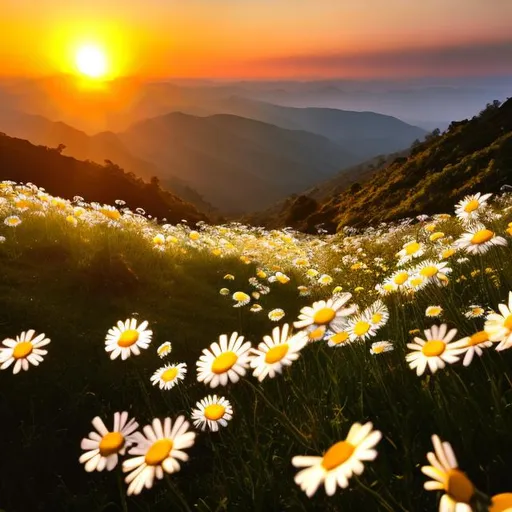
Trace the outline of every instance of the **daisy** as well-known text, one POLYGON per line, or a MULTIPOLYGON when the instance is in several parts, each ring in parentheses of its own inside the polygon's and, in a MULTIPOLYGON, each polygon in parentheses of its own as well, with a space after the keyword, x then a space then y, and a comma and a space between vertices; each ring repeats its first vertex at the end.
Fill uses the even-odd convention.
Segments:
POLYGON ((493 344, 489 338, 489 334, 485 331, 479 331, 471 336, 466 338, 466 350, 465 355, 463 361, 463 365, 466 367, 470 365, 475 354, 475 353, 480 357, 482 356, 484 348, 490 348, 493 344))
POLYGON ((163 358, 170 354, 172 350, 172 347, 171 342, 165 342, 158 347, 157 351, 158 357, 163 358))
POLYGON ((300 296, 306 296, 310 295, 310 293, 309 289, 305 286, 302 285, 297 287, 300 296))
POLYGON ((485 313, 485 309, 478 305, 469 305, 469 310, 464 313, 465 317, 469 319, 482 317, 485 313))
POLYGON ((232 307, 240 307, 245 305, 249 303, 251 299, 251 297, 247 294, 243 292, 239 291, 237 291, 232 295, 232 299, 237 303, 232 307))
POLYGON ((187 365, 184 363, 180 363, 178 364, 168 364, 160 368, 154 373, 150 379, 153 385, 159 385, 160 389, 170 390, 170 389, 181 380, 184 379, 187 372, 187 365))
POLYGON ((317 282, 321 285, 324 286, 331 284, 333 282, 333 278, 330 276, 326 274, 324 274, 319 277, 317 282))
POLYGON ((491 505, 488 512, 512 512, 512 493, 504 493, 493 496, 491 500, 491 505))
POLYGON ((363 462, 375 460, 377 452, 374 448, 382 437, 381 432, 373 429, 373 424, 369 422, 364 425, 357 423, 353 424, 346 439, 331 446, 322 457, 316 456, 294 456, 291 463, 296 467, 303 468, 295 477, 295 481, 310 498, 323 482, 327 495, 331 496, 335 493, 337 486, 345 489, 348 485, 348 480, 354 475, 361 475, 364 470, 363 462))
POLYGON ((323 326, 327 328, 332 324, 339 322, 342 318, 353 314, 357 309, 355 305, 343 307, 353 296, 349 293, 343 293, 326 301, 322 300, 314 303, 311 307, 305 307, 301 309, 298 321, 294 322, 294 327, 301 329, 305 327, 314 326, 314 328, 323 326))
POLYGON ((172 420, 168 417, 163 420, 154 419, 151 425, 146 425, 143 429, 144 435, 140 434, 136 437, 137 445, 129 450, 129 454, 136 456, 124 461, 122 467, 124 473, 129 473, 124 480, 128 485, 127 495, 140 494, 144 487, 148 489, 152 487, 155 478, 162 479, 165 473, 173 473, 180 470, 180 461, 184 462, 188 461, 188 455, 182 450, 191 447, 194 443, 196 433, 188 431, 189 425, 184 416, 179 416, 172 426, 172 420))
POLYGON ((263 307, 261 305, 257 304, 253 304, 250 309, 251 312, 256 313, 257 313, 263 310, 263 307))
POLYGON ((275 308, 277 309, 274 309, 268 313, 268 318, 271 320, 276 322, 280 320, 285 317, 285 312, 281 309, 279 308, 275 308))
MULTIPOLYGON (((396 289, 394 290, 406 288, 411 284, 408 281, 413 275, 407 271, 402 270, 397 272, 396 272, 384 281, 383 287, 386 287, 386 285, 390 285, 396 289)), ((390 291, 394 291, 391 288, 390 291)))
POLYGON ((463 222, 467 224, 477 220, 481 213, 487 205, 487 201, 493 194, 487 194, 481 195, 481 192, 474 195, 468 195, 456 205, 455 212, 457 217, 463 222))
POLYGON ((268 375, 271 379, 278 373, 282 373, 283 367, 291 365, 294 360, 298 359, 300 350, 308 343, 309 339, 306 332, 302 331, 294 335, 289 335, 289 324, 284 324, 281 329, 279 327, 275 327, 272 332, 272 336, 265 335, 263 341, 259 344, 257 349, 252 349, 252 355, 250 361, 250 366, 254 369, 253 376, 258 378, 261 383, 268 375))
POLYGON ((331 334, 328 334, 326 338, 328 342, 328 347, 339 347, 344 346, 352 342, 350 339, 350 335, 346 327, 331 334))
POLYGON ((0 369, 3 370, 15 363, 13 369, 13 374, 19 373, 21 369, 27 371, 29 368, 29 363, 37 367, 48 351, 41 348, 49 344, 51 340, 45 337, 44 333, 37 335, 34 339, 35 331, 33 330, 23 331, 15 340, 8 338, 2 341, 4 347, 0 347, 0 369))
POLYGON ((371 319, 367 311, 366 311, 361 314, 352 317, 347 320, 347 330, 350 336, 350 340, 353 341, 358 340, 363 341, 371 337, 375 336, 378 329, 377 324, 372 324, 371 319))
POLYGON ((286 275, 281 272, 277 272, 274 277, 275 277, 275 280, 282 284, 287 284, 290 280, 290 278, 286 275))
POLYGON ((229 295, 230 291, 228 288, 222 288, 219 290, 219 294, 223 296, 225 296, 229 295))
POLYGON ((147 349, 152 339, 152 330, 147 330, 148 322, 144 320, 138 327, 136 319, 128 319, 124 322, 118 321, 117 326, 112 327, 108 332, 105 343, 105 348, 106 352, 111 352, 110 357, 113 361, 120 355, 122 360, 126 360, 131 355, 140 355, 140 349, 147 349))
POLYGON ((431 466, 422 466, 421 471, 433 480, 426 481, 423 487, 427 490, 440 490, 445 492, 441 499, 439 506, 439 512, 472 512, 473 508, 469 505, 475 493, 475 488, 473 484, 463 472, 458 469, 458 464, 454 453, 450 443, 441 441, 437 435, 432 435, 432 442, 436 453, 430 452, 426 455, 431 466))
POLYGON ((87 438, 82 439, 81 444, 81 449, 86 451, 79 458, 79 463, 85 463, 84 469, 88 472, 105 470, 110 471, 118 464, 118 455, 124 455, 126 450, 127 445, 134 441, 134 433, 138 427, 138 423, 133 419, 128 420, 128 412, 125 411, 121 413, 117 411, 114 415, 114 421, 113 430, 109 431, 100 417, 96 417, 91 421, 97 432, 90 432, 87 438))
POLYGON ((225 280, 234 280, 235 278, 235 276, 231 274, 227 274, 222 278, 225 280))
POLYGON ((14 227, 18 226, 22 222, 20 218, 17 216, 10 216, 4 219, 4 223, 5 225, 10 227, 14 227))
POLYGON ((204 432, 207 428, 216 433, 219 429, 219 425, 223 427, 227 426, 228 421, 232 419, 233 413, 233 409, 229 401, 223 397, 219 397, 216 395, 210 395, 196 403, 196 409, 193 410, 191 417, 196 428, 200 428, 204 432))
POLYGON ((430 306, 426 308, 425 315, 428 317, 440 317, 443 312, 443 308, 440 306, 430 306))
POLYGON ((370 322, 374 327, 379 328, 385 325, 389 318, 389 311, 385 304, 380 300, 375 301, 365 312, 370 322))
POLYGON ((99 210, 105 217, 112 221, 118 221, 121 217, 121 213, 115 207, 107 205, 105 205, 101 207, 100 206, 99 210))
POLYGON ((419 242, 414 240, 404 244, 404 245, 401 251, 398 252, 396 256, 399 258, 399 264, 405 263, 411 260, 411 259, 419 257, 423 255, 425 251, 423 245, 419 242))
POLYGON ((375 355, 394 350, 394 347, 392 343, 387 341, 381 341, 372 343, 370 351, 371 354, 375 355))
POLYGON ((492 246, 503 246, 508 245, 504 237, 496 236, 494 232, 488 229, 483 226, 479 225, 465 233, 455 242, 456 248, 463 249, 472 254, 485 254, 492 246))
POLYGON ((440 281, 444 281, 448 278, 448 274, 452 272, 452 269, 449 267, 447 262, 439 262, 432 260, 426 260, 420 264, 414 269, 414 273, 424 278, 430 282, 434 282, 437 284, 441 284, 440 281))
POLYGON ((451 342, 457 333, 457 329, 451 329, 448 333, 446 323, 439 326, 435 325, 424 331, 426 340, 417 337, 413 338, 415 343, 407 343, 407 347, 412 350, 406 357, 409 367, 416 370, 417 375, 420 376, 425 372, 427 365, 433 374, 439 369, 444 368, 446 363, 453 364, 459 360, 459 355, 465 351, 464 347, 466 343, 465 339, 455 342, 451 342))
POLYGON ((222 334, 219 338, 219 343, 215 342, 210 345, 209 349, 203 349, 202 354, 196 364, 198 373, 197 380, 210 385, 213 389, 219 385, 225 386, 230 381, 235 383, 239 380, 240 376, 244 376, 249 363, 249 351, 251 347, 250 342, 243 343, 245 336, 239 336, 237 332, 233 332, 228 342, 228 335, 222 334))
POLYGON ((499 351, 510 348, 512 345, 512 292, 509 292, 508 306, 504 304, 500 304, 498 307, 501 315, 493 312, 487 315, 484 329, 489 335, 490 342, 491 341, 500 343, 495 349, 499 351))

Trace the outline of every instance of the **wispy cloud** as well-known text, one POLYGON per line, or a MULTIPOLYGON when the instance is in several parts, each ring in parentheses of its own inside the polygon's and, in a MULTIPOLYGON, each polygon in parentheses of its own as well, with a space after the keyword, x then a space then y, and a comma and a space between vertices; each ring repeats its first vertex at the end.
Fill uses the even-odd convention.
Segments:
POLYGON ((377 51, 366 51, 359 53, 327 53, 303 55, 294 55, 260 60, 259 63, 270 69, 294 69, 300 72, 327 72, 331 74, 338 72, 342 74, 375 74, 398 73, 402 75, 449 75, 471 73, 477 74, 486 73, 512 73, 512 39, 496 42, 470 43, 456 46, 418 47, 406 47, 398 49, 377 51))

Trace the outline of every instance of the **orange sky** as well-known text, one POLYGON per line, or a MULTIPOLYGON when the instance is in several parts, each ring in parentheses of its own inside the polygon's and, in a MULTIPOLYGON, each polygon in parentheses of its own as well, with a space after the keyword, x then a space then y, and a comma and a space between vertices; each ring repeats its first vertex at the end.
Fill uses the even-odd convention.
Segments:
POLYGON ((73 55, 79 45, 91 42, 103 46, 108 54, 111 76, 136 75, 146 78, 187 77, 241 78, 403 76, 459 74, 512 73, 512 36, 509 29, 512 16, 512 0, 314 0, 89 0, 81 2, 70 0, 3 0, 0 24, 0 59, 3 75, 41 75, 74 71, 73 55))

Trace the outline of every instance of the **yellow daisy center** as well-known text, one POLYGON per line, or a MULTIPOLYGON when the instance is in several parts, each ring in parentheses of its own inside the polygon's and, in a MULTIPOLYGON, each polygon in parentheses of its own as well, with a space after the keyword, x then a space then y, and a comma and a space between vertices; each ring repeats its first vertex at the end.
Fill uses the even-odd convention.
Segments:
POLYGON ((442 341, 438 340, 431 340, 426 343, 422 348, 422 353, 427 357, 434 357, 439 356, 445 351, 446 347, 446 343, 442 341))
POLYGON ((173 447, 173 440, 167 439, 161 439, 153 443, 147 452, 145 456, 145 460, 146 464, 154 466, 162 463, 169 455, 173 447))
POLYGON ((420 248, 420 244, 417 242, 411 242, 405 246, 405 251, 407 255, 411 255, 417 252, 420 248))
POLYGON ((137 330, 133 329, 128 329, 123 332, 119 338, 118 342, 118 346, 125 348, 129 347, 136 343, 138 341, 139 337, 139 333, 137 330))
POLYGON ((233 365, 238 361, 238 357, 233 351, 228 351, 223 353, 216 357, 212 364, 211 371, 216 374, 221 374, 226 372, 231 369, 233 365))
POLYGON ((286 355, 288 351, 289 347, 287 343, 283 343, 275 346, 268 350, 265 356, 265 362, 268 364, 273 364, 282 360, 286 355))
POLYGON ((434 266, 426 266, 420 270, 420 275, 421 275, 428 278, 435 276, 438 272, 438 268, 434 266))
POLYGON ((388 284, 383 285, 383 289, 388 292, 394 291, 394 287, 393 285, 388 283, 388 284))
POLYGON ((410 283, 412 287, 417 287, 424 283, 424 278, 422 277, 417 277, 412 279, 411 279, 410 283))
POLYGON ((318 310, 314 315, 313 320, 315 324, 324 325, 329 323, 336 317, 336 313, 331 307, 325 307, 318 310))
POLYGON ((30 208, 32 205, 32 203, 26 200, 21 199, 21 200, 16 201, 15 206, 18 208, 30 208))
POLYGON ((169 346, 166 345, 164 346, 159 347, 157 351, 158 355, 161 355, 167 353, 168 349, 169 351, 169 346))
POLYGON ((369 330, 370 329, 370 325, 368 322, 364 321, 358 321, 355 325, 353 329, 354 334, 358 336, 362 336, 366 334, 369 330))
POLYGON ((376 324, 382 321, 383 315, 380 313, 374 313, 371 318, 371 322, 374 324, 376 324))
POLYGON ((379 354, 383 352, 385 347, 386 346, 381 345, 373 347, 373 351, 375 354, 379 354))
POLYGON ((446 259, 454 255, 456 251, 453 249, 448 249, 444 251, 442 255, 443 259, 446 259))
POLYGON ((471 239, 471 244, 477 245, 485 243, 492 239, 494 236, 494 232, 490 231, 492 230, 485 229, 476 232, 471 239))
POLYGON ((340 344, 345 342, 349 339, 349 335, 347 332, 341 331, 340 331, 329 338, 330 341, 335 344, 340 344))
POLYGON ((106 208, 100 210, 102 214, 112 220, 117 221, 121 216, 120 212, 118 210, 114 210, 106 209, 106 208))
POLYGON ((464 208, 464 210, 466 213, 470 213, 478 209, 479 207, 479 201, 475 199, 469 201, 464 208))
POLYGON ((248 299, 249 297, 248 295, 243 292, 235 292, 235 293, 233 296, 234 300, 241 302, 242 302, 248 299))
POLYGON ((165 382, 170 382, 174 380, 177 377, 178 373, 178 368, 176 367, 171 367, 164 371, 161 376, 160 379, 165 382))
POLYGON ((321 462, 321 465, 328 471, 336 468, 347 461, 351 457, 355 450, 355 446, 350 443, 346 441, 340 441, 329 448, 329 450, 325 453, 321 462))
POLYGON ((394 283, 398 285, 402 285, 403 284, 408 280, 409 276, 407 272, 401 272, 394 277, 394 283))
POLYGON ((490 508, 489 507, 489 512, 508 512, 512 511, 512 493, 503 493, 492 497, 492 504, 490 508))
POLYGON ((106 457, 112 454, 118 453, 124 445, 125 441, 124 437, 121 433, 117 432, 110 432, 104 435, 99 444, 99 449, 102 456, 106 457))
POLYGON ((478 345, 487 341, 489 341, 489 337, 488 333, 484 331, 481 331, 476 333, 471 336, 468 342, 468 346, 473 346, 478 345))
POLYGON ((320 339, 324 336, 326 330, 325 326, 321 326, 308 333, 308 339, 312 341, 316 341, 320 339))
POLYGON ((213 404, 208 406, 204 409, 204 415, 208 420, 215 421, 219 420, 223 416, 225 412, 225 408, 223 405, 217 404, 213 404))
POLYGON ((31 354, 32 350, 33 350, 33 346, 31 342, 20 342, 15 346, 13 350, 13 354, 12 354, 15 359, 21 359, 26 357, 31 354))
POLYGON ((512 313, 510 316, 509 314, 505 320, 504 325, 505 329, 506 327, 508 330, 512 330, 512 313))
POLYGON ((448 478, 446 486, 446 490, 452 499, 459 503, 469 503, 474 494, 475 490, 474 486, 464 473, 456 469, 452 469, 447 474, 448 478))

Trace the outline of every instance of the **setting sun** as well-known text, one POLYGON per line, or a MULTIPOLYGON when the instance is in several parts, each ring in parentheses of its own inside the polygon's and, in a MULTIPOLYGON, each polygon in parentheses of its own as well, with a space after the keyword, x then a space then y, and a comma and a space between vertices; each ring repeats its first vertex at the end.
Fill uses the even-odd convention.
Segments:
POLYGON ((92 45, 87 45, 79 48, 75 56, 75 60, 76 66, 79 72, 91 78, 100 78, 106 75, 107 71, 107 59, 104 51, 99 47, 92 45))

